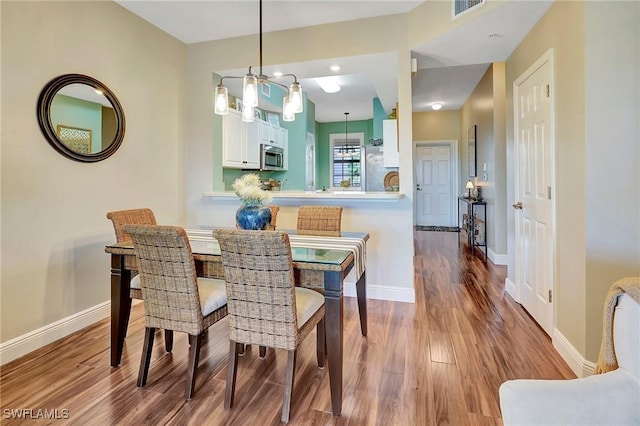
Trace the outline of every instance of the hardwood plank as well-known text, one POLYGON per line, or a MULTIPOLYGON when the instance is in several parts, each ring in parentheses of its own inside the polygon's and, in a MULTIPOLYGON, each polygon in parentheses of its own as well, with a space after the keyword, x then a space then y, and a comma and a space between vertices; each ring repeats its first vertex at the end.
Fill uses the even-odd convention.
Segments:
MULTIPOLYGON (((290 425, 501 425, 497 387, 506 380, 516 378, 575 378, 573 374, 552 346, 550 339, 525 311, 504 292, 506 269, 484 261, 482 253, 471 255, 465 243, 458 245, 456 233, 419 231, 414 233, 415 252, 414 271, 416 304, 368 300, 368 337, 361 336, 356 298, 344 298, 344 348, 343 409, 341 418, 332 416, 327 369, 317 368, 314 331, 300 346, 293 393, 290 425)), ((109 321, 104 320, 3 366, 0 373, 1 409, 68 409, 69 419, 55 420, 56 424, 108 424, 233 425, 242 424, 279 425, 287 355, 282 351, 269 350, 265 359, 258 358, 258 348, 250 347, 239 360, 236 394, 233 408, 226 412, 223 407, 228 346, 227 321, 223 320, 210 328, 204 339, 194 397, 189 401, 184 400, 188 347, 186 336, 176 332, 173 353, 164 353, 164 336, 159 330, 155 340, 147 385, 141 389, 136 386, 144 332, 144 305, 133 306, 121 367, 110 368, 109 321)), ((2 425, 24 424, 24 420, 2 418, 2 425)))

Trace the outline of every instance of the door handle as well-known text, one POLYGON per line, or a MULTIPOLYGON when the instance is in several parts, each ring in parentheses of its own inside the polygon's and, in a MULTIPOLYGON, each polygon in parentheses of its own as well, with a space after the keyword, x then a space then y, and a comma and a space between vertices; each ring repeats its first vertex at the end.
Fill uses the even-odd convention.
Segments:
POLYGON ((522 210, 523 209, 523 205, 522 202, 518 202, 512 205, 514 209, 518 210, 522 210))
POLYGON ((416 189, 416 190, 421 191, 422 191, 422 189, 419 184, 418 186, 417 184, 416 189))

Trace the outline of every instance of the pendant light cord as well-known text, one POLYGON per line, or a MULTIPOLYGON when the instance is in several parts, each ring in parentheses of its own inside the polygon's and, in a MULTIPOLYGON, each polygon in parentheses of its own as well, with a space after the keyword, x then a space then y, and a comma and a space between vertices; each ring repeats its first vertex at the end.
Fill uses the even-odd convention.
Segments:
POLYGON ((263 39, 262 16, 262 0, 260 0, 259 3, 259 63, 260 69, 259 76, 261 77, 263 74, 263 39))

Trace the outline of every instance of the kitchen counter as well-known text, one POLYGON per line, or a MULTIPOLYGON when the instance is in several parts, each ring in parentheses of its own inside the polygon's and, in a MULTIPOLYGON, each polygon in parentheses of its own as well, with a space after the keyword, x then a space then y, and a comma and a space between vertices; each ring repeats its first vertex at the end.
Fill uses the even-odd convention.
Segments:
MULTIPOLYGON (((350 200, 369 201, 397 201, 404 198, 404 194, 399 192, 377 192, 355 191, 270 191, 272 201, 287 200, 350 200)), ((231 191, 222 191, 220 192, 205 192, 202 196, 220 199, 238 199, 237 195, 231 191)))

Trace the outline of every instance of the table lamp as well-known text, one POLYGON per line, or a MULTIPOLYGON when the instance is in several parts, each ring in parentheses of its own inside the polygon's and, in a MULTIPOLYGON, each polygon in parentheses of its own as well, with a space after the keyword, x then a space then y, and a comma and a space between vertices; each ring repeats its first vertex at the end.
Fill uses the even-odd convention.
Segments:
POLYGON ((468 198, 470 199, 472 198, 471 193, 471 192, 474 188, 474 187, 473 183, 470 180, 466 183, 466 187, 464 188, 468 189, 468 198))

